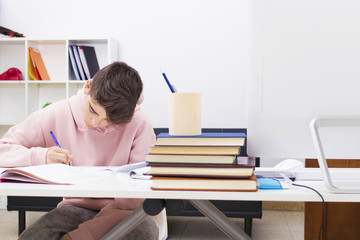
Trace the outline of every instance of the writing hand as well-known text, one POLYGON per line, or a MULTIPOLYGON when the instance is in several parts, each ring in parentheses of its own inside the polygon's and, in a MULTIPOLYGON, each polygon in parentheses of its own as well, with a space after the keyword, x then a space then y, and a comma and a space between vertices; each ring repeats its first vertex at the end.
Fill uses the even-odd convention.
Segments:
POLYGON ((46 155, 46 163, 49 164, 56 163, 60 163, 72 165, 73 157, 73 155, 68 150, 54 146, 54 147, 49 148, 46 155))

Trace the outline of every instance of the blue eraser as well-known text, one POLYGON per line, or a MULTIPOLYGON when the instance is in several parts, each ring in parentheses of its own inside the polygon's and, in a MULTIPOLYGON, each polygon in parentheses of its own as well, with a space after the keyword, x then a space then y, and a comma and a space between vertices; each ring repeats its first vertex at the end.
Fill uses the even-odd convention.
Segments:
POLYGON ((268 178, 265 177, 261 178, 257 178, 257 182, 259 190, 260 189, 283 189, 281 184, 278 179, 274 178, 268 178))

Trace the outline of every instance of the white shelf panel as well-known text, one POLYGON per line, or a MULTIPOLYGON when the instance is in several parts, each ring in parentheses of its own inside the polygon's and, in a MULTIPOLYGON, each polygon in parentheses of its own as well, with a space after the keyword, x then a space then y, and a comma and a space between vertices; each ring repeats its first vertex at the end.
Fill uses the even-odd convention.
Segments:
POLYGON ((17 81, 19 80, 0 80, 0 85, 7 84, 21 85, 25 85, 25 81, 23 80, 17 81))
POLYGON ((26 82, 29 84, 37 85, 41 84, 39 85, 45 84, 43 85, 48 84, 66 84, 66 82, 65 81, 61 81, 45 80, 30 80, 26 82))
POLYGON ((84 84, 87 82, 84 80, 69 80, 69 82, 67 83, 72 84, 84 84))

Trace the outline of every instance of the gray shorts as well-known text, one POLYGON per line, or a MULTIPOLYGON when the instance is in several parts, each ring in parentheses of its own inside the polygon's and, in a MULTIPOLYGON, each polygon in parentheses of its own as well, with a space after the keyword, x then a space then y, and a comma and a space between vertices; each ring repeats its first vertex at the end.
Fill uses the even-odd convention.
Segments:
MULTIPOLYGON (((69 206, 65 205, 54 209, 41 217, 33 224, 24 230, 17 240, 57 240, 66 233, 67 233, 75 229, 82 223, 94 218, 98 211, 88 209, 74 206, 69 206)), ((158 227, 153 217, 147 216, 143 222, 125 236, 122 240, 157 240, 159 232, 158 227)))

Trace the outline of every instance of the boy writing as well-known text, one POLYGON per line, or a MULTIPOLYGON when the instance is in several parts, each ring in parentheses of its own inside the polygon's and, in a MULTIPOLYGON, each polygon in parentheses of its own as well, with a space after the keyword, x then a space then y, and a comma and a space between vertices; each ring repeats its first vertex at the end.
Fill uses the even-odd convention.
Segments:
MULTIPOLYGON (((87 81, 83 89, 70 98, 55 103, 37 112, 32 113, 25 121, 9 129, 0 141, 0 167, 28 166, 32 165, 58 163, 69 164, 76 166, 117 166, 145 161, 145 155, 155 142, 155 137, 151 123, 147 116, 140 110, 138 105, 143 101, 142 95, 143 85, 138 72, 123 62, 115 62, 102 69, 91 79, 87 81), (61 148, 55 146, 49 131, 53 131, 60 143, 61 148)), ((138 206, 142 203, 143 199, 114 199, 70 198, 61 202, 56 209, 46 214, 21 234, 19 239, 99 239, 134 210, 138 206)), ((147 218, 139 228, 150 228, 145 239, 157 239, 157 227, 152 218, 147 218)))

